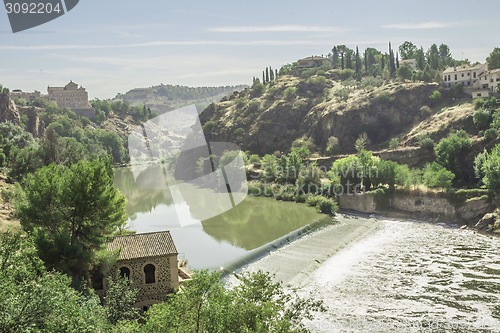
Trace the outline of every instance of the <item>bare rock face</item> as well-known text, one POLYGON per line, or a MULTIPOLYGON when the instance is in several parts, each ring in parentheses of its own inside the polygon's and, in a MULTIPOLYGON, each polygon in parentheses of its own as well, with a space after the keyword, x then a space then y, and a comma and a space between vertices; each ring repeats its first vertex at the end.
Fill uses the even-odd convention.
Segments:
POLYGON ((27 126, 27 131, 31 133, 35 137, 43 137, 45 130, 45 126, 44 122, 40 119, 39 114, 43 109, 32 106, 25 107, 20 107, 18 112, 22 115, 26 115, 28 119, 27 126))
POLYGON ((475 227, 479 230, 483 230, 487 229, 492 226, 495 222, 497 217, 496 214, 497 213, 489 213, 487 214, 486 214, 476 223, 475 227))
POLYGON ((0 94, 0 123, 7 122, 11 122, 15 124, 15 125, 19 125, 20 123, 20 117, 19 112, 15 104, 12 99, 10 99, 9 95, 5 94, 0 94))

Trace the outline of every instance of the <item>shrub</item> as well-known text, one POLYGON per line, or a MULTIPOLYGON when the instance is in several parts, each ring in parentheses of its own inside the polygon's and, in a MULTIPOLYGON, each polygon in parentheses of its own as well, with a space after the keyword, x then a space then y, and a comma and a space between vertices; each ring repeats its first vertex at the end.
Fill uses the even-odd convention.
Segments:
POLYGON ((428 136, 422 136, 418 138, 417 145, 423 149, 430 151, 432 151, 434 150, 435 142, 428 136))
POLYGON ((460 176, 464 175, 467 167, 466 157, 472 146, 472 142, 465 131, 461 130, 441 140, 435 147, 436 161, 441 165, 455 174, 460 176))
POLYGON ((429 99, 435 102, 436 102, 440 100, 442 96, 440 91, 436 90, 430 95, 429 99))
POLYGON ((376 100, 382 103, 391 103, 395 101, 395 97, 388 93, 388 92, 384 92, 380 94, 376 97, 376 100))
POLYGON ((301 168, 296 182, 298 191, 305 194, 312 193, 320 193, 321 189, 321 171, 314 162, 306 167, 301 168))
POLYGON ((478 129, 483 130, 487 129, 489 126, 492 120, 492 116, 490 112, 489 111, 482 108, 480 108, 474 112, 473 119, 474 123, 478 129))
POLYGON ((421 107, 420 110, 423 113, 427 115, 430 115, 432 112, 431 108, 429 106, 425 105, 421 107))
POLYGON ((253 100, 248 104, 248 108, 247 108, 249 112, 254 113, 258 111, 260 107, 260 102, 257 100, 253 100))
POLYGON ((328 138, 327 143, 326 151, 333 154, 338 153, 338 152, 340 149, 340 142, 338 138, 334 136, 332 136, 328 138))
POLYGON ((490 128, 484 131, 484 137, 487 141, 491 141, 496 139, 498 136, 498 131, 494 128, 490 128))
POLYGON ((480 167, 480 175, 483 176, 482 180, 483 182, 489 190, 496 193, 500 193, 500 144, 498 144, 492 149, 491 153, 486 152, 486 151, 479 155, 484 155, 476 158, 476 169, 480 167))
POLYGON ((451 187, 453 179, 455 178, 455 174, 445 168, 439 164, 435 162, 431 163, 433 164, 429 164, 424 168, 423 177, 423 181, 425 185, 431 188, 443 188, 447 190, 451 187))
POLYGON ((293 87, 289 87, 284 90, 283 97, 285 100, 290 101, 294 99, 296 97, 297 93, 297 88, 293 87))
POLYGON ((317 209, 320 213, 329 214, 331 215, 337 212, 338 212, 339 209, 336 201, 332 199, 326 198, 322 196, 320 196, 317 202, 316 207, 317 209))
POLYGON ((265 89, 265 85, 259 82, 257 82, 252 86, 251 91, 251 95, 253 98, 261 96, 264 93, 265 89))
POLYGON ((399 138, 394 138, 390 139, 390 140, 388 145, 389 149, 395 149, 399 147, 400 143, 399 138))

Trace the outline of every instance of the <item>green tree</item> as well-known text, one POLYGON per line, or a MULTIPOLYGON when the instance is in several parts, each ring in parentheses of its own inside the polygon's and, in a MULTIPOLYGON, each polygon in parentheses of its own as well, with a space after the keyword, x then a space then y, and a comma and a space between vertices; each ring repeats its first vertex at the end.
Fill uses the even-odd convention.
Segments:
POLYGON ((238 276, 241 283, 232 289, 225 289, 218 273, 197 272, 191 281, 186 282, 183 292, 174 295, 165 303, 154 305, 147 313, 146 321, 141 332, 161 332, 194 333, 208 332, 213 333, 244 333, 248 332, 263 333, 271 332, 280 333, 289 333, 310 332, 303 323, 303 319, 313 319, 314 313, 326 311, 322 302, 300 297, 294 292, 289 293, 284 291, 282 284, 274 282, 269 274, 263 272, 249 273, 238 276))
POLYGON ((63 274, 45 271, 43 263, 37 256, 37 250, 31 237, 17 233, 6 232, 0 234, 0 332, 67 333, 82 333, 107 332, 109 327, 103 309, 100 305, 98 297, 91 293, 85 295, 71 288, 69 278, 63 274))
POLYGON ((359 76, 361 73, 361 69, 362 63, 361 65, 361 60, 358 47, 356 46, 355 64, 356 74, 357 74, 359 78, 359 76))
POLYGON ((403 79, 404 80, 411 80, 413 73, 412 69, 408 66, 403 66, 397 69, 397 76, 403 79))
POLYGON ((421 47, 416 51, 415 56, 416 61, 417 59, 417 65, 418 69, 423 70, 425 70, 424 69, 426 65, 426 60, 424 51, 423 47, 421 47))
POLYGON ((6 155, 7 159, 10 157, 11 151, 24 148, 35 144, 33 136, 22 128, 10 122, 0 123, 0 150, 6 155))
POLYGON ((264 155, 261 161, 264 179, 268 181, 272 181, 276 179, 280 174, 280 168, 277 157, 276 156, 269 154, 265 154, 267 155, 264 155))
POLYGON ((126 277, 119 277, 119 276, 114 279, 108 277, 106 281, 108 286, 104 300, 104 308, 108 319, 111 324, 115 324, 121 321, 133 321, 139 319, 140 316, 138 308, 132 306, 137 302, 137 298, 139 291, 131 287, 129 279, 126 277))
POLYGON ((445 168, 450 171, 460 179, 468 181, 472 172, 469 168, 467 161, 467 156, 471 149, 472 143, 466 132, 462 130, 456 132, 441 140, 435 147, 436 161, 445 168))
POLYGON ((428 65, 429 65, 431 69, 435 70, 439 70, 441 68, 440 63, 440 57, 438 47, 436 44, 432 44, 430 48, 428 50, 426 56, 428 65))
POLYGON ((417 46, 415 46, 412 42, 408 41, 406 41, 401 45, 399 47, 399 51, 402 60, 416 58, 416 54, 418 50, 417 46))
POLYGON ((449 47, 445 44, 441 44, 439 47, 439 55, 440 69, 444 69, 452 64, 453 60, 449 47))
POLYGON ((450 171, 445 168, 439 164, 434 162, 425 166, 423 174, 423 181, 426 186, 433 188, 443 188, 447 190, 451 187, 453 179, 455 178, 455 175, 450 171))
POLYGON ((337 68, 338 67, 339 59, 339 53, 336 46, 334 46, 332 50, 332 64, 333 68, 337 68))
POLYGON ((498 47, 496 47, 490 54, 487 58, 488 69, 491 70, 495 69, 500 68, 500 48, 498 47))
POLYGON ((89 271, 94 261, 96 251, 100 250, 113 234, 123 227, 126 221, 125 204, 125 198, 113 185, 113 170, 110 161, 97 160, 95 161, 81 161, 69 167, 52 164, 46 167, 41 168, 34 174, 28 175, 23 186, 24 194, 24 200, 17 205, 16 212, 24 229, 35 236, 40 257, 45 263, 48 269, 55 269, 71 276, 75 287, 83 279, 89 280, 89 271))
POLYGON ((475 168, 477 176, 482 177, 482 181, 486 186, 489 190, 495 193, 500 193, 500 144, 496 144, 489 154, 487 151, 485 151, 477 156, 475 162, 475 168))
POLYGON ((305 194, 310 193, 319 193, 321 189, 321 170, 316 163, 312 163, 305 167, 302 167, 299 173, 296 183, 298 191, 305 194))

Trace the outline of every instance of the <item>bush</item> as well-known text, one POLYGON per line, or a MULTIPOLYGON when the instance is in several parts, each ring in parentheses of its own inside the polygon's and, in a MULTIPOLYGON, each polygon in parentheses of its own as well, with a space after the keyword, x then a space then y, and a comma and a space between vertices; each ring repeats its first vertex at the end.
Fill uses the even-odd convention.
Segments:
POLYGON ((474 112, 473 119, 474 123, 478 129, 482 130, 486 130, 489 127, 492 120, 492 116, 490 112, 490 111, 480 108, 474 112))
POLYGON ((486 150, 476 158, 475 164, 476 172, 479 167, 479 175, 482 176, 482 180, 483 182, 489 190, 496 193, 500 193, 500 144, 497 144, 489 154, 486 150))
POLYGON ((430 151, 432 151, 434 150, 435 142, 428 136, 423 136, 419 138, 417 142, 417 145, 423 149, 430 151))
POLYGON ((443 188, 447 190, 451 187, 453 179, 455 178, 455 175, 450 171, 445 168, 439 164, 435 162, 431 163, 433 164, 429 164, 424 168, 423 177, 424 186, 425 185, 431 188, 443 188))
POLYGON ((399 138, 394 138, 390 139, 388 146, 389 149, 395 149, 399 147, 400 143, 399 138))
POLYGON ((265 89, 265 85, 259 82, 257 82, 252 86, 251 91, 251 95, 253 98, 261 96, 264 93, 265 89))
POLYGON ((438 163, 462 179, 464 175, 466 175, 467 164, 466 157, 472 146, 472 142, 465 131, 461 130, 441 140, 435 147, 436 161, 438 163))
POLYGON ((442 96, 440 91, 436 90, 430 95, 429 99, 435 102, 436 102, 440 100, 442 96))
POLYGON ((294 99, 296 97, 297 93, 297 88, 293 87, 289 87, 284 90, 283 97, 285 100, 290 101, 294 99))
POLYGON ((319 193, 321 190, 321 171, 314 162, 306 167, 301 168, 297 180, 297 187, 299 192, 304 194, 313 193, 319 193))
POLYGON ((494 128, 490 128, 484 131, 484 136, 485 140, 490 141, 495 140, 498 136, 498 131, 494 128))
POLYGON ((339 209, 336 201, 332 199, 327 198, 320 196, 320 197, 317 202, 316 207, 319 212, 324 214, 328 214, 332 215, 336 213, 339 209))

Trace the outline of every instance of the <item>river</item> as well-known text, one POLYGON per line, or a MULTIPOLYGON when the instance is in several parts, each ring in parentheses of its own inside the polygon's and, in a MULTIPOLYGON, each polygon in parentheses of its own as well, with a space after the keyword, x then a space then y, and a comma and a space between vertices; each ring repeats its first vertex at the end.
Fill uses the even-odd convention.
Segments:
MULTIPOLYGON (((128 228, 140 233, 169 230, 179 253, 179 258, 187 260, 190 269, 215 269, 236 267, 245 263, 273 248, 293 240, 300 234, 311 231, 310 224, 319 227, 332 223, 331 218, 317 212, 315 208, 292 202, 285 202, 259 197, 248 196, 245 200, 234 208, 218 216, 204 220, 197 219, 197 205, 184 202, 174 202, 168 189, 143 188, 137 185, 130 168, 120 168, 115 170, 115 184, 127 197, 128 228)), ((213 196, 213 192, 206 195, 213 196)))
POLYGON ((196 219, 186 204, 173 203, 171 195, 165 190, 147 190, 137 187, 129 168, 117 169, 115 183, 125 194, 128 200, 129 227, 138 232, 170 230, 181 257, 187 259, 190 267, 196 269, 217 269, 224 267, 231 271, 242 265, 241 271, 263 269, 275 273, 279 279, 299 290, 300 295, 322 299, 329 310, 306 324, 314 332, 500 332, 500 239, 465 230, 421 222, 384 219, 370 219, 352 216, 339 217, 337 224, 315 223, 323 228, 296 239, 312 222, 325 220, 325 216, 304 205, 263 198, 249 197, 234 209, 214 218, 202 221, 196 219), (190 222, 182 228, 179 223, 180 219, 190 222))
MULTIPOLYGON (((470 231, 419 222, 388 220, 381 219, 378 231, 332 256, 310 274, 307 281, 300 285, 300 294, 324 300, 329 310, 307 325, 315 332, 500 332, 500 240, 470 231)), ((257 264, 261 270, 267 265, 257 264)))

